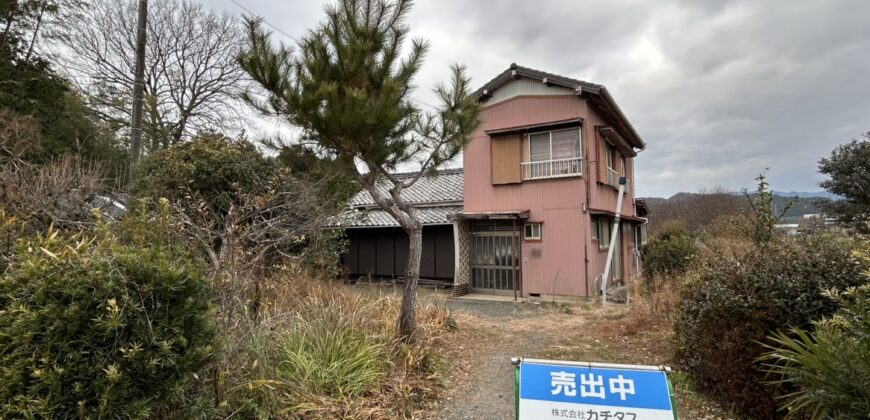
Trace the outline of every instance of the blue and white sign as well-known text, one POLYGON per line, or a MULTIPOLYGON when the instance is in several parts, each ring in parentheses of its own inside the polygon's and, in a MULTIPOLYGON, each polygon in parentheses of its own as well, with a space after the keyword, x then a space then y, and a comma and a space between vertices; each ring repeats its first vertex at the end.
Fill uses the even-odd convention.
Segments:
POLYGON ((614 365, 523 359, 519 362, 518 397, 518 420, 556 419, 607 420, 672 420, 676 418, 666 373, 662 368, 649 366, 614 365))

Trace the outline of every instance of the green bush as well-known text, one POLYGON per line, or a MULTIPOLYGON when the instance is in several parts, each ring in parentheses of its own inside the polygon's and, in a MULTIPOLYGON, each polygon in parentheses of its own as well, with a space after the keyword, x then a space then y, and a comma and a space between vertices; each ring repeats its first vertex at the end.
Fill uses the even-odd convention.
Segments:
POLYGON ((866 282, 862 276, 860 264, 851 252, 851 242, 826 238, 804 238, 771 242, 751 252, 734 256, 724 250, 711 252, 698 262, 698 273, 690 277, 681 290, 675 321, 675 343, 677 359, 696 383, 714 397, 753 418, 772 418, 776 412, 775 396, 783 394, 784 389, 764 387, 764 373, 758 369, 757 357, 766 351, 761 343, 770 334, 785 327, 807 328, 814 321, 830 315, 837 309, 837 303, 824 297, 822 291, 829 289, 843 289, 866 282))
POLYGON ((275 172, 276 167, 272 161, 261 154, 254 145, 242 139, 236 141, 217 134, 203 134, 191 141, 175 145, 167 149, 148 156, 140 165, 140 178, 136 189, 141 195, 154 198, 166 197, 174 201, 183 198, 191 198, 204 201, 208 206, 207 210, 222 215, 245 194, 259 194, 265 192, 267 181, 275 172))
POLYGON ((815 326, 813 336, 801 329, 793 329, 791 335, 780 331, 771 337, 771 344, 766 346, 770 351, 760 359, 766 370, 776 379, 770 383, 775 386, 784 385, 798 390, 782 397, 781 410, 798 415, 805 414, 812 419, 866 419, 870 410, 870 339, 870 284, 832 296, 842 305, 833 317, 822 320, 815 326))
POLYGON ((18 243, 9 269, 0 279, 0 358, 0 418, 136 418, 167 416, 184 401, 187 391, 197 384, 197 375, 211 359, 214 332, 211 282, 182 249, 167 244, 125 243, 102 226, 93 239, 80 236, 63 237, 55 232, 18 243))
POLYGON ((643 271, 646 278, 651 280, 655 275, 672 276, 685 272, 698 252, 697 241, 682 224, 672 223, 666 226, 642 248, 643 262, 643 271))
POLYGON ((385 349, 381 343, 359 328, 353 320, 338 311, 312 305, 301 315, 298 323, 286 333, 280 345, 278 376, 289 385, 292 393, 322 396, 337 399, 348 397, 355 397, 370 391, 386 372, 385 349))

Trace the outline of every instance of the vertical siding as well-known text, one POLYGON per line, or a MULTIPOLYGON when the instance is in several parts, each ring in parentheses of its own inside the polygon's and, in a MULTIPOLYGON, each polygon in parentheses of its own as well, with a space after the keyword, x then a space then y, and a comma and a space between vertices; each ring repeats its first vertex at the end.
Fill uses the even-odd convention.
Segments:
MULTIPOLYGON (((599 252, 597 244, 591 242, 591 218, 582 210, 587 197, 586 182, 590 183, 589 208, 613 211, 616 203, 616 190, 597 184, 597 162, 594 129, 595 125, 606 125, 600 115, 583 100, 573 95, 559 96, 518 96, 487 107, 482 114, 483 123, 464 153, 465 181, 464 207, 467 212, 486 211, 530 210, 529 222, 543 222, 542 241, 522 243, 522 258, 523 294, 536 293, 551 295, 585 296, 588 291, 595 294, 593 282, 603 268, 605 253, 599 252), (582 131, 583 177, 533 181, 509 185, 493 185, 490 137, 484 131, 566 120, 579 117, 585 119, 582 131), (588 254, 589 264, 588 269, 583 258, 588 254), (585 282, 587 269, 589 284, 585 282)), ((623 213, 628 216, 634 216, 632 187, 625 198, 623 213)), ((634 258, 630 248, 624 254, 624 273, 633 273, 634 258)), ((634 241, 624 236, 623 246, 628 249, 634 241)), ((628 174, 633 172, 632 159, 628 158, 628 174)))

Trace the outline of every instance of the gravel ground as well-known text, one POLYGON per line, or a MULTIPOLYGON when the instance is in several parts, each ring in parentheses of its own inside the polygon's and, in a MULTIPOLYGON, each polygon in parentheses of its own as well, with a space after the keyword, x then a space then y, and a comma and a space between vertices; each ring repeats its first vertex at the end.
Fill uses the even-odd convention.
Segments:
POLYGON ((567 336, 577 334, 578 330, 588 323, 590 311, 576 310, 569 307, 546 304, 494 302, 451 299, 446 302, 457 321, 460 329, 449 339, 452 346, 449 356, 452 361, 450 380, 443 398, 428 408, 426 418, 455 420, 462 419, 510 419, 515 417, 514 368, 510 362, 511 358, 521 356, 532 357, 556 346, 567 336))

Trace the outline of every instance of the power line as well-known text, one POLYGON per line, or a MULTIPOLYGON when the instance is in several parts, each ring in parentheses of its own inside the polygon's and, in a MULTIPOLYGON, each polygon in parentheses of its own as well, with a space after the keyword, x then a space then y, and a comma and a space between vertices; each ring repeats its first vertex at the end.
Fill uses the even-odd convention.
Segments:
POLYGON ((412 97, 411 99, 416 102, 421 103, 419 104, 425 105, 433 109, 437 110, 439 108, 436 106, 421 100, 412 97))
POLYGON ((287 37, 297 43, 300 43, 296 38, 288 34, 276 26, 272 24, 266 20, 261 16, 255 13, 241 4, 235 0, 228 0, 232 3, 251 15, 256 16, 265 24, 273 29, 277 32, 287 37))

